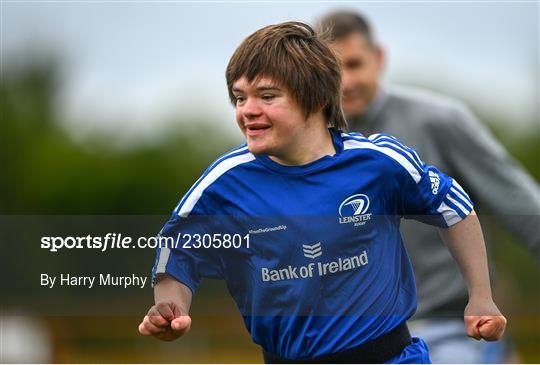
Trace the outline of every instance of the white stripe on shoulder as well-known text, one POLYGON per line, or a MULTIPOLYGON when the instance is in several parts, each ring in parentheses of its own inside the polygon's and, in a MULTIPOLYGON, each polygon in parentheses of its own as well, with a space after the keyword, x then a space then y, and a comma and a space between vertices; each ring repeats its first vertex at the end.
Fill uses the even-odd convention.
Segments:
POLYGON ((419 169, 423 169, 422 168, 415 159, 413 155, 408 151, 403 148, 403 147, 396 143, 383 140, 380 140, 375 142, 376 145, 383 147, 393 147, 397 149, 407 156, 413 161, 415 166, 419 169))
POLYGON ((353 149, 369 149, 381 152, 394 160, 399 163, 402 167, 406 169, 416 183, 418 183, 421 179, 420 173, 416 167, 407 160, 404 156, 392 149, 387 147, 382 147, 368 141, 364 142, 359 141, 355 140, 345 140, 344 143, 344 150, 353 149))
POLYGON ((412 149, 404 145, 398 140, 393 136, 385 134, 373 134, 367 138, 377 145, 384 146, 392 146, 398 149, 408 156, 421 171, 423 163, 420 158, 416 152, 412 149))
POLYGON ((184 203, 180 208, 178 215, 182 217, 187 217, 202 195, 205 189, 214 182, 221 176, 233 168, 241 164, 249 162, 255 159, 255 156, 250 153, 245 153, 240 155, 228 158, 219 163, 205 176, 187 198, 184 203))
MULTIPOLYGON (((222 162, 223 159, 234 154, 245 151, 249 148, 248 147, 247 144, 246 146, 240 146, 228 152, 221 156, 212 163, 209 167, 209 169, 213 169, 215 166, 222 162)), ((176 214, 178 210, 183 203, 185 199, 183 197, 174 209, 173 212, 176 214)), ((206 174, 202 174, 196 181, 192 186, 196 186, 200 181, 206 177, 206 174)), ((190 193, 188 190, 188 194, 190 193)))
POLYGON ((242 151, 246 151, 248 148, 247 144, 246 146, 242 146, 238 147, 219 157, 218 160, 226 157, 231 155, 242 151))
POLYGON ((402 143, 395 137, 389 134, 376 133, 369 136, 368 139, 374 143, 375 143, 379 144, 385 140, 389 140, 402 150, 408 152, 406 153, 410 155, 412 154, 415 158, 416 156, 416 161, 421 165, 423 165, 422 161, 414 149, 408 147, 402 143))

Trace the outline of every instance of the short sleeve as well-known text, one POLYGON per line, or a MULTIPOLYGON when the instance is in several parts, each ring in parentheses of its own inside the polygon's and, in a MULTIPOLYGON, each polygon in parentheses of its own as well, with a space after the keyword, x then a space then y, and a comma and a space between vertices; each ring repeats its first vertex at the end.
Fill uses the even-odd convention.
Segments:
POLYGON ((152 283, 155 283, 157 275, 164 273, 171 276, 188 287, 194 293, 203 278, 213 278, 218 279, 222 277, 220 260, 218 252, 211 247, 205 247, 196 243, 203 242, 219 230, 216 217, 208 208, 204 198, 200 198, 189 215, 180 215, 177 208, 162 229, 158 237, 159 244, 156 250, 156 259, 152 271, 152 283))
POLYGON ((414 150, 404 145, 392 135, 379 134, 368 137, 381 151, 394 160, 397 174, 395 188, 397 192, 398 212, 406 218, 417 220, 428 224, 446 228, 456 224, 472 212, 474 206, 470 198, 456 180, 440 171, 436 167, 425 164, 414 150))
POLYGON ((459 222, 472 212, 474 206, 469 197, 457 181, 443 173, 433 166, 423 164, 420 174, 421 178, 417 183, 410 179, 404 184, 401 192, 402 210, 402 214, 407 218, 412 218, 428 224, 446 228, 451 226, 459 222))

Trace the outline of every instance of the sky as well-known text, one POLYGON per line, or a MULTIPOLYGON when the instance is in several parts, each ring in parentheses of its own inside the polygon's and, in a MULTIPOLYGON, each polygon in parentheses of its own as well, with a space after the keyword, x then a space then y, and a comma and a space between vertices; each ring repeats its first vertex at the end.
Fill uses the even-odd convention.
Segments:
POLYGON ((388 59, 385 74, 385 83, 401 82, 434 87, 459 98, 487 115, 506 116, 515 131, 525 131, 538 122, 539 46, 538 26, 539 2, 422 2, 263 2, 83 1, 2 1, 0 6, 1 24, 0 45, 3 71, 10 62, 27 63, 28 51, 57 52, 61 61, 61 80, 57 94, 57 111, 65 126, 77 138, 97 131, 120 134, 129 140, 150 139, 166 132, 171 123, 180 123, 201 117, 215 122, 217 128, 237 134, 233 110, 228 101, 224 72, 230 56, 245 37, 265 25, 290 20, 311 22, 329 10, 348 9, 360 11, 372 21, 378 41, 386 48, 388 59))

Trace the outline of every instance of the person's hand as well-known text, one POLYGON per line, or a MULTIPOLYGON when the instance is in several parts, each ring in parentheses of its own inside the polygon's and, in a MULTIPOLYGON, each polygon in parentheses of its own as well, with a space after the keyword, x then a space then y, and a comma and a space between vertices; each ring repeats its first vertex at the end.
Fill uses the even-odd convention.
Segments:
POLYGON ((470 300, 465 310, 464 318, 467 335, 478 340, 483 339, 487 341, 494 341, 498 340, 503 336, 507 322, 506 318, 501 313, 493 301, 490 299, 488 300, 470 300))
POLYGON ((151 307, 138 328, 141 334, 147 336, 153 336, 164 341, 172 341, 182 336, 189 331, 191 324, 191 319, 189 315, 182 315, 177 305, 171 301, 162 301, 151 307))

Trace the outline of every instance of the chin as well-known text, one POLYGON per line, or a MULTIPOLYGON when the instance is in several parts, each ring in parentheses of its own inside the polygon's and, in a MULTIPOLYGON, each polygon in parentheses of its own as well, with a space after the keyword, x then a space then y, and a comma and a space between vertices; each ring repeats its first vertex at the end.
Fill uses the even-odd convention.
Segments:
POLYGON ((258 155, 264 154, 268 154, 269 150, 269 149, 266 145, 255 142, 250 142, 249 139, 247 143, 248 145, 248 149, 250 152, 250 153, 258 155))

